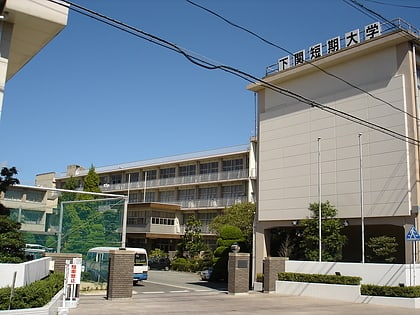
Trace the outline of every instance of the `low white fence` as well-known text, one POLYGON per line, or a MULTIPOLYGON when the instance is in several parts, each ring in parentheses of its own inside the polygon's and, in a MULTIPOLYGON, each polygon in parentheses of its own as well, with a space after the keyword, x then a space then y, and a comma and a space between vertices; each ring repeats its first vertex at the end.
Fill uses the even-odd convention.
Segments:
POLYGON ((38 259, 18 264, 0 264, 0 288, 12 286, 14 273, 16 270, 16 276, 15 287, 22 287, 27 285, 33 282, 41 279, 46 277, 49 273, 51 257, 46 257, 44 258, 38 259))
POLYGON ((362 278, 361 284, 371 284, 393 286, 397 286, 401 284, 408 286, 420 285, 420 265, 404 264, 385 264, 363 263, 328 262, 306 261, 299 261, 287 260, 285 263, 285 272, 290 272, 314 274, 334 274, 338 273, 344 276, 357 276, 362 278))

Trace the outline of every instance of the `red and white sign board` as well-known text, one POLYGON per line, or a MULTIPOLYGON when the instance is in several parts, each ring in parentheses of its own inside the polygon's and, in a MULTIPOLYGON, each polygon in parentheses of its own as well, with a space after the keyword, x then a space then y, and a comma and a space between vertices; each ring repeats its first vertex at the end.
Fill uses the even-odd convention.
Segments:
POLYGON ((69 264, 69 271, 68 284, 80 284, 81 272, 81 264, 69 264))

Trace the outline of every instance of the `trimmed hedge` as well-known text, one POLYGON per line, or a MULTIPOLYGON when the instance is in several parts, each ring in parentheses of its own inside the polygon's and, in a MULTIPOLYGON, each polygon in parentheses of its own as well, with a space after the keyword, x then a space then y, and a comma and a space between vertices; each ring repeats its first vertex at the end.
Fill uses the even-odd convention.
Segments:
POLYGON ((406 287, 394 286, 389 286, 367 285, 361 285, 361 295, 376 296, 398 297, 411 298, 416 298, 420 297, 420 286, 411 286, 406 287))
POLYGON ((278 274, 278 280, 283 281, 305 282, 312 283, 340 284, 347 285, 360 285, 361 279, 360 277, 350 276, 325 275, 321 274, 308 274, 298 273, 286 272, 282 272, 278 274))
MULTIPOLYGON (((15 288, 13 299, 12 297, 11 309, 23 309, 41 307, 49 303, 54 296, 63 288, 64 282, 64 273, 54 273, 43 279, 34 282, 24 287, 15 288)), ((12 288, 9 287, 0 289, 0 310, 7 310, 9 305, 9 301, 11 289, 12 288)))

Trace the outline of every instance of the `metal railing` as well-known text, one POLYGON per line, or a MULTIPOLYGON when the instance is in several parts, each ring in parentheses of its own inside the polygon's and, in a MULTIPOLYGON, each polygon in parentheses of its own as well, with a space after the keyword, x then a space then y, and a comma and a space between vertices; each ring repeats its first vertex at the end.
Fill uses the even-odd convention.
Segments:
POLYGON ((144 187, 149 188, 165 187, 170 186, 174 186, 203 183, 207 183, 232 180, 247 179, 249 178, 249 169, 242 169, 244 170, 227 171, 214 173, 194 175, 188 176, 181 176, 169 178, 165 178, 142 181, 130 182, 130 186, 128 183, 108 184, 104 184, 100 186, 102 192, 117 191, 130 189, 144 189, 144 187))

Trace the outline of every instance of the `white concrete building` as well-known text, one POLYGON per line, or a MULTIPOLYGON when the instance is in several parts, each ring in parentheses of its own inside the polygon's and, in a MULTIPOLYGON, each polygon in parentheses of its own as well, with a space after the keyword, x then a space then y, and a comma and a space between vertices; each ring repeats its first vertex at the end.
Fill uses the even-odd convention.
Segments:
POLYGON ((343 230, 349 240, 343 251, 343 260, 360 262, 362 258, 361 232, 362 212, 365 225, 365 242, 372 236, 387 235, 397 237, 398 246, 397 261, 411 263, 411 242, 406 242, 405 238, 409 228, 417 223, 420 192, 419 177, 419 90, 420 60, 419 31, 402 21, 397 19, 393 24, 374 23, 362 29, 340 35, 341 39, 327 40, 325 44, 310 47, 302 53, 280 59, 277 65, 270 67, 262 82, 249 85, 248 89, 257 93, 259 111, 257 204, 258 222, 256 237, 256 272, 261 272, 263 257, 276 256, 282 241, 276 235, 299 232, 299 221, 311 215, 308 209, 310 203, 318 202, 320 193, 322 202, 329 200, 338 210, 338 216, 348 225, 343 230), (360 148, 362 148, 362 167, 360 167, 360 148))
POLYGON ((68 9, 67 5, 62 5, 45 0, 2 0, 0 3, 0 31, 1 35, 0 40, 0 118, 1 116, 3 99, 6 82, 11 78, 27 63, 46 45, 63 30, 67 23, 68 9))
MULTIPOLYGON (((249 144, 235 146, 166 157, 107 166, 95 166, 95 172, 99 175, 101 192, 128 196, 127 237, 127 247, 144 247, 150 250, 157 248, 167 251, 175 251, 180 238, 184 233, 185 225, 190 215, 195 215, 202 225, 201 229, 204 240, 211 245, 215 245, 216 235, 209 229, 209 225, 214 217, 222 213, 225 208, 235 204, 255 201, 256 160, 255 159, 256 142, 253 137, 249 144)), ((52 185, 60 189, 65 188, 66 181, 73 177, 79 181, 79 190, 83 190, 83 179, 88 173, 88 167, 83 167, 76 165, 69 165, 65 173, 49 173, 37 175, 36 184, 48 187, 52 185)))

